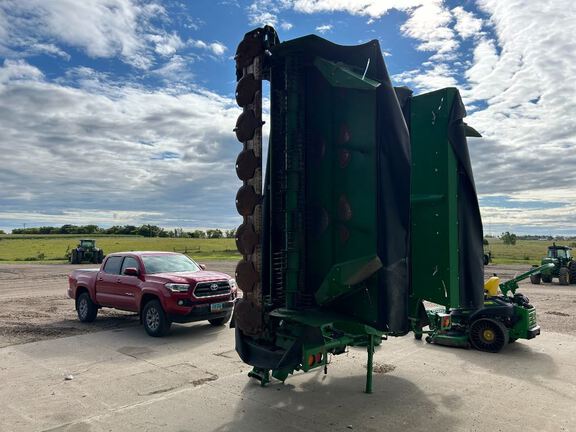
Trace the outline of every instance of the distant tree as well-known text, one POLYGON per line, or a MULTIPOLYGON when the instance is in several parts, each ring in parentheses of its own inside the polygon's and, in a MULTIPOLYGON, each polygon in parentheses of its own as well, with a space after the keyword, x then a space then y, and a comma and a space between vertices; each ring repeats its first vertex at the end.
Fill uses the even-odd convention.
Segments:
POLYGON ((193 231, 188 233, 188 236, 192 238, 206 238, 206 232, 202 230, 195 230, 193 231))
POLYGON ((175 237, 179 238, 184 237, 184 232, 182 228, 175 228, 173 232, 175 237))
POLYGON ((6 234, 5 231, 0 229, 0 235, 6 234))
POLYGON ((488 246, 489 245, 489 241, 485 238, 483 240, 483 244, 484 246, 488 246))
POLYGON ((206 231, 207 237, 211 239, 222 238, 223 238, 223 232, 219 229, 211 229, 206 231))
POLYGON ((236 233, 236 229, 225 230, 225 237, 228 238, 235 238, 236 233))
POLYGON ((506 232, 501 234, 501 238, 503 242, 503 244, 508 245, 515 245, 517 240, 517 235, 509 232, 508 231, 506 232))

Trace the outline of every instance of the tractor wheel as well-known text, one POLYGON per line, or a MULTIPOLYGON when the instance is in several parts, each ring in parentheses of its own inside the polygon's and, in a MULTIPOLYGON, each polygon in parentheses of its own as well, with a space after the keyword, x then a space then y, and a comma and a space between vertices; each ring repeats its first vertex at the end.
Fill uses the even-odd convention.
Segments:
POLYGON ((78 254, 76 249, 73 249, 71 252, 70 259, 70 263, 73 264, 78 264, 78 254))
POLYGON ((77 264, 81 264, 84 259, 84 251, 82 250, 77 250, 77 264))
POLYGON ((570 277, 568 268, 564 267, 561 267, 559 271, 559 281, 560 285, 568 285, 570 282, 570 277))
POLYGON ((496 353, 500 351, 503 347, 507 345, 509 341, 509 336, 508 329, 499 321, 487 318, 480 318, 472 323, 470 327, 469 338, 472 345, 475 348, 480 351, 496 353))
POLYGON ((531 275, 530 276, 530 280, 532 284, 540 284, 541 282, 541 274, 539 273, 531 275))
POLYGON ((553 282, 552 281, 552 276, 550 275, 546 275, 542 274, 541 277, 542 282, 549 283, 553 282))
POLYGON ((570 283, 576 283, 576 261, 571 261, 569 266, 570 274, 570 283))
POLYGON ((102 249, 98 250, 97 258, 97 263, 100 264, 103 262, 104 254, 102 249))
POLYGON ((490 262, 490 256, 488 254, 484 254, 483 257, 483 265, 485 266, 489 264, 490 262))

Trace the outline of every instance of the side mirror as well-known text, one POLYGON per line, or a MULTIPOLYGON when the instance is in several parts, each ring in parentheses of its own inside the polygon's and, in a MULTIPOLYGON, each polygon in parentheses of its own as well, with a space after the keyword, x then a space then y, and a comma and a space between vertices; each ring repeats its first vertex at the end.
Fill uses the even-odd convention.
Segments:
POLYGON ((199 264, 199 265, 202 270, 206 270, 206 265, 204 264, 199 264))
POLYGON ((126 267, 128 268, 125 268, 123 274, 129 276, 139 276, 139 272, 137 268, 130 267, 126 267))

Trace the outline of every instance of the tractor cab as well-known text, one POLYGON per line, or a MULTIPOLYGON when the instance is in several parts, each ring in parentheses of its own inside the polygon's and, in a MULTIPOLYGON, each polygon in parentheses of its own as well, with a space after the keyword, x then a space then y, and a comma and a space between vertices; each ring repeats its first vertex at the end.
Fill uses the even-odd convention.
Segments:
POLYGON ((80 242, 79 247, 85 249, 91 249, 95 248, 95 240, 87 239, 81 239, 80 242))
POLYGON ((547 258, 559 259, 563 260, 564 259, 570 259, 571 257, 571 249, 570 247, 562 246, 557 246, 554 244, 553 246, 549 246, 548 249, 547 258))

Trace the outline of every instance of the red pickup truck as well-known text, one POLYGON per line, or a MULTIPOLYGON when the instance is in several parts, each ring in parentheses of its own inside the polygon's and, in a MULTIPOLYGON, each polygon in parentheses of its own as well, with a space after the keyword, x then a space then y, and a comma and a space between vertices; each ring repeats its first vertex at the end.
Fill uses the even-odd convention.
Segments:
POLYGON ((230 319, 237 294, 237 289, 234 279, 224 273, 205 271, 204 267, 182 254, 165 252, 127 252, 109 254, 100 269, 76 270, 69 275, 68 297, 74 299, 79 320, 83 322, 91 322, 95 320, 99 308, 109 307, 138 313, 146 331, 151 336, 164 336, 168 331, 172 322, 181 323, 205 320, 216 326, 224 325, 230 319))

